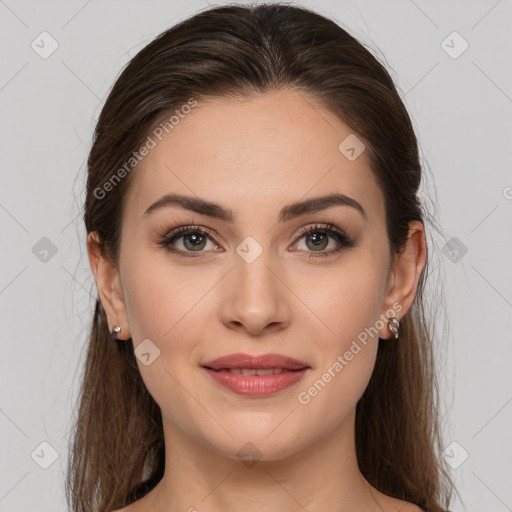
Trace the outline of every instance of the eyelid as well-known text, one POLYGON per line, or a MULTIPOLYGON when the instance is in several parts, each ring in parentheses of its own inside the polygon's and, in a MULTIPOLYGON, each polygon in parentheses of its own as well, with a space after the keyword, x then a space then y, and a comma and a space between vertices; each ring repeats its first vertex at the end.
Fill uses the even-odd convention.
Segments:
POLYGON ((332 223, 321 223, 317 222, 307 226, 300 228, 293 238, 297 240, 307 233, 311 231, 319 230, 318 231, 324 230, 327 231, 334 231, 340 235, 349 238, 347 234, 342 230, 332 223))

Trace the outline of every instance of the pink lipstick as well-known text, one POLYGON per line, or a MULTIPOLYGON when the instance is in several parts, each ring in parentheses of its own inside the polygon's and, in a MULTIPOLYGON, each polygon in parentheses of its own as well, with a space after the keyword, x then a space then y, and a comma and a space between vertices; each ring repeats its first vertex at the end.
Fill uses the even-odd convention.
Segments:
POLYGON ((252 355, 240 353, 236 353, 218 358, 214 360, 203 363, 202 366, 216 382, 238 394, 248 396, 265 396, 275 393, 292 385, 302 379, 310 366, 306 363, 302 362, 290 357, 277 354, 252 355))

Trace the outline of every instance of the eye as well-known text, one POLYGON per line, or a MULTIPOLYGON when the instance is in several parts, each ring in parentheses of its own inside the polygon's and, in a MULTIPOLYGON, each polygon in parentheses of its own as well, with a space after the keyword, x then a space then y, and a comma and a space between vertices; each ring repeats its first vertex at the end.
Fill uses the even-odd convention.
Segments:
MULTIPOLYGON (((206 230, 197 226, 182 226, 175 229, 167 235, 162 237, 158 243, 164 247, 170 252, 189 257, 195 257, 195 255, 185 253, 204 252, 203 250, 207 244, 207 239, 216 241, 213 235, 209 230, 206 230), (181 243, 184 249, 176 249, 172 246, 180 239, 182 239, 181 243)), ((214 244, 215 245, 214 249, 218 246, 214 244)))
MULTIPOLYGON (((306 243, 306 250, 300 249, 301 252, 305 252, 305 257, 323 257, 338 253, 345 248, 349 248, 355 246, 355 241, 347 236, 344 232, 332 224, 320 225, 318 224, 311 227, 306 227, 301 230, 296 238, 295 245, 305 237, 306 243), (331 239, 335 242, 334 249, 326 251, 331 239)), ((219 250, 219 245, 213 233, 206 229, 198 226, 182 226, 173 230, 166 235, 161 235, 157 243, 170 252, 185 257, 196 257, 201 254, 194 254, 204 252, 204 250, 207 246, 209 241, 213 241, 213 251, 219 250), (175 247, 181 244, 182 248, 175 247), (181 241, 180 244, 176 242, 181 241)))
POLYGON ((298 241, 305 237, 306 252, 305 256, 309 258, 312 257, 323 257, 338 253, 345 248, 349 248, 355 246, 355 241, 347 236, 344 232, 332 224, 322 225, 317 225, 302 229, 299 234, 298 241), (323 250, 328 246, 329 239, 335 240, 335 248, 328 251, 323 250), (310 251, 306 250, 312 247, 314 248, 310 251))

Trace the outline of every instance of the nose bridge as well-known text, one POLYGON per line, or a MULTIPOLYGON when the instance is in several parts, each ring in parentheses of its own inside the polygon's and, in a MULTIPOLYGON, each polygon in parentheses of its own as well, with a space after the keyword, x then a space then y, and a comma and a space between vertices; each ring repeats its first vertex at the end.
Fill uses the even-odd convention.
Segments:
POLYGON ((242 243, 237 249, 237 254, 235 258, 233 278, 237 281, 235 285, 237 289, 240 293, 238 298, 245 300, 249 299, 258 300, 260 295, 268 295, 275 299, 277 291, 276 288, 276 278, 271 270, 272 266, 272 252, 268 246, 264 248, 260 245, 261 249, 255 246, 255 242, 249 240, 242 243))
POLYGON ((243 325, 253 333, 265 328, 268 324, 283 322, 283 299, 280 280, 276 276, 275 263, 272 259, 273 251, 268 247, 264 247, 255 240, 248 237, 237 248, 237 253, 234 257, 233 269, 229 274, 228 296, 223 302, 225 306, 223 312, 225 323, 233 322, 243 325))

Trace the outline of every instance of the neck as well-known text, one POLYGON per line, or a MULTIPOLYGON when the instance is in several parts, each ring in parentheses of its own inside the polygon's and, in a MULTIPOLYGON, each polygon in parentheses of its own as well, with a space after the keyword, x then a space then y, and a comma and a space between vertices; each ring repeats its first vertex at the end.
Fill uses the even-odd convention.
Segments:
POLYGON ((164 430, 166 442, 166 463, 164 476, 158 485, 142 500, 152 512, 167 512, 178 510, 193 512, 205 512, 232 511, 259 512, 263 509, 270 512, 295 512, 300 509, 315 512, 330 510, 338 512, 368 512, 379 509, 377 491, 372 489, 359 470, 356 457, 354 432, 355 410, 338 429, 319 437, 319 441, 297 452, 291 442, 290 454, 272 459, 256 446, 263 446, 265 442, 239 443, 246 453, 253 454, 242 460, 227 442, 226 454, 198 442, 169 420, 164 417, 164 430))

